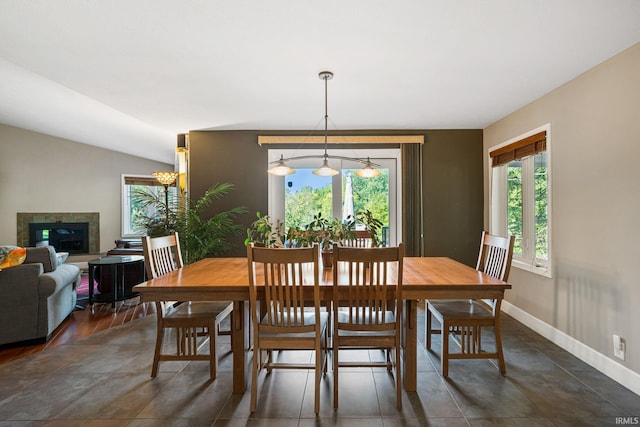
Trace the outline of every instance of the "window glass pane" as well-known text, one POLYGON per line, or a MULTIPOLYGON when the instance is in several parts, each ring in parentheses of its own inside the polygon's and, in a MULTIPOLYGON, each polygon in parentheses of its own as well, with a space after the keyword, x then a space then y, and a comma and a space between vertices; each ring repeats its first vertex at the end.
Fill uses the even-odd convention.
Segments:
MULTIPOLYGON (((352 190, 353 208, 354 218, 360 212, 368 210, 373 214, 374 218, 379 219, 382 223, 382 235, 380 237, 385 245, 389 241, 388 237, 389 229, 389 169, 379 168, 381 175, 371 178, 358 177, 355 173, 358 169, 343 169, 343 201, 347 201, 346 189, 347 185, 347 177, 350 177, 352 182, 352 190)), ((364 225, 357 223, 355 228, 364 229, 364 225)), ((345 216, 344 214, 345 208, 343 205, 343 220, 345 216)))
MULTIPOLYGON (((320 212, 326 220, 344 219, 347 176, 351 177, 354 216, 366 209, 370 210, 375 219, 380 219, 385 225, 379 237, 390 244, 398 244, 398 215, 396 203, 401 199, 401 191, 398 187, 396 166, 399 162, 400 150, 394 149, 381 149, 377 150, 332 150, 333 155, 355 158, 362 158, 375 154, 370 159, 380 165, 381 176, 370 178, 359 177, 354 173, 362 167, 361 162, 344 159, 331 159, 329 165, 341 172, 333 177, 319 177, 310 173, 319 167, 319 159, 296 159, 288 164, 295 169, 296 173, 282 177, 269 175, 269 215, 273 218, 284 219, 286 231, 292 227, 303 228, 313 220, 313 216, 320 212)), ((269 149, 269 159, 274 162, 281 157, 294 157, 302 154, 322 156, 323 151, 311 149, 299 150, 273 150, 269 149)), ((357 228, 363 228, 362 223, 357 228)))
MULTIPOLYGON (((161 186, 153 185, 149 186, 143 185, 125 185, 125 189, 124 194, 126 198, 125 203, 123 203, 124 208, 123 217, 123 236, 134 235, 142 235, 146 234, 147 230, 145 226, 147 218, 159 216, 159 214, 154 207, 142 207, 142 200, 137 200, 134 194, 141 192, 146 192, 154 194, 161 198, 164 198, 164 188, 161 186)), ((176 187, 172 186, 169 189, 169 206, 175 204, 177 199, 177 192, 176 187)))
POLYGON ((323 218, 333 219, 332 194, 332 177, 323 177, 312 174, 312 170, 317 168, 297 168, 296 173, 285 177, 285 230, 292 228, 303 229, 305 225, 311 222, 314 216, 320 212, 323 218))
POLYGON ((536 252, 536 258, 540 260, 548 260, 548 193, 547 189, 548 185, 548 172, 546 158, 547 153, 543 152, 535 155, 533 159, 534 163, 535 204, 535 230, 536 252))
POLYGON ((522 242, 523 206, 522 179, 522 162, 518 160, 507 163, 507 228, 508 234, 515 236, 514 251, 514 255, 522 255, 522 242))

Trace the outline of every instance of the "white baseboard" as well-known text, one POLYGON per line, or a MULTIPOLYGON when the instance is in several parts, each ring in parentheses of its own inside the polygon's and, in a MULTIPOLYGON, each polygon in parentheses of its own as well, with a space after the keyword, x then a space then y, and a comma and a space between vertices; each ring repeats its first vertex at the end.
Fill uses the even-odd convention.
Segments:
POLYGON ((557 345, 591 366, 640 396, 640 375, 621 364, 597 351, 587 346, 574 338, 533 316, 508 302, 503 299, 502 306, 502 311, 514 318, 557 345))

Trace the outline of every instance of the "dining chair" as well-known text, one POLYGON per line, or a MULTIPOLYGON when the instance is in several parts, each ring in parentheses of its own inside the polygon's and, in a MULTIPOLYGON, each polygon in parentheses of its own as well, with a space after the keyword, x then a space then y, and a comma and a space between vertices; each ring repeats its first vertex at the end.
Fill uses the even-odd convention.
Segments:
POLYGON ((402 283, 404 248, 402 243, 396 247, 376 248, 356 248, 334 245, 334 258, 332 299, 334 310, 333 335, 334 408, 338 409, 339 367, 385 367, 390 371, 395 370, 397 408, 402 409, 402 375, 400 365, 402 309, 402 283), (386 353, 385 362, 358 361, 340 362, 339 357, 340 351, 349 349, 381 349, 386 353))
POLYGON ((342 246, 355 247, 371 247, 372 245, 371 233, 367 230, 355 230, 354 233, 355 233, 354 238, 346 240, 342 246))
MULTIPOLYGON (((229 301, 203 302, 183 302, 177 303, 167 301, 163 302, 156 301, 157 327, 157 333, 151 377, 157 377, 159 361, 177 361, 210 360, 210 378, 215 379, 217 375, 217 367, 216 342, 220 324, 226 317, 230 317, 233 307, 233 303, 229 301), (165 330, 174 329, 176 334, 176 350, 172 353, 162 353, 165 330), (209 346, 209 354, 201 353, 208 340, 209 346)), ((183 267, 183 262, 181 254, 178 233, 174 232, 167 236, 152 238, 148 236, 143 236, 142 241, 148 279, 158 277, 183 267)))
MULTIPOLYGON (((506 369, 503 354, 500 330, 500 313, 501 299, 494 300, 427 300, 425 313, 426 331, 426 348, 431 349, 431 334, 441 334, 441 370, 444 377, 448 377, 448 360, 453 359, 498 359, 499 368, 502 375, 506 375, 506 369), (482 327, 493 327, 495 340, 495 351, 487 352, 482 349, 482 327), (454 336, 461 349, 459 353, 450 353, 449 346, 449 335, 454 336), (433 327, 432 316, 440 322, 440 328, 433 327)), ((495 236, 483 231, 476 269, 500 280, 508 281, 513 252, 514 236, 505 237, 495 236)))
POLYGON ((253 335, 253 354, 250 411, 255 412, 257 404, 258 373, 264 368, 269 372, 275 368, 302 369, 315 369, 315 393, 314 406, 315 414, 319 413, 321 375, 326 373, 327 367, 328 312, 320 310, 319 251, 317 244, 306 248, 270 248, 258 247, 248 244, 247 251, 249 273, 251 320, 253 335), (291 363, 275 360, 273 351, 308 350, 314 351, 314 363, 291 363), (313 300, 313 307, 304 308, 307 300, 313 300), (263 354, 266 350, 267 355, 266 360, 263 354))

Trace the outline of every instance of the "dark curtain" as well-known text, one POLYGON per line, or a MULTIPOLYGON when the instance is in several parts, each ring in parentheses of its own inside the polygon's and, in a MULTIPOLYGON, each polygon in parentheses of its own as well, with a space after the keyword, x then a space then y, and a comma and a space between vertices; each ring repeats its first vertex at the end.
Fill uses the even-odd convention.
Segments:
POLYGON ((406 143, 401 145, 402 161, 402 197, 403 203, 402 222, 403 226, 402 241, 405 246, 405 256, 423 256, 423 211, 422 188, 422 144, 418 144, 406 143))

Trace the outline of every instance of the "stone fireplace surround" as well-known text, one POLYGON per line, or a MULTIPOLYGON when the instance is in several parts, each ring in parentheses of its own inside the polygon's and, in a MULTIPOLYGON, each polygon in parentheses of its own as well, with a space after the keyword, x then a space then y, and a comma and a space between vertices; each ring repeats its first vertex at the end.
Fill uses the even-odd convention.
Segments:
POLYGON ((61 222, 74 223, 85 222, 89 224, 88 228, 89 240, 89 254, 100 254, 100 248, 99 219, 99 213, 95 212, 83 212, 41 213, 19 213, 17 215, 17 245, 24 247, 29 246, 29 223, 50 223, 61 222))

